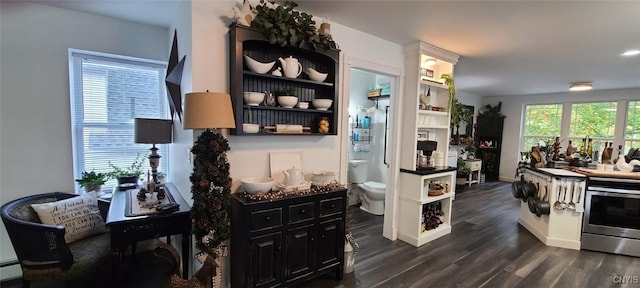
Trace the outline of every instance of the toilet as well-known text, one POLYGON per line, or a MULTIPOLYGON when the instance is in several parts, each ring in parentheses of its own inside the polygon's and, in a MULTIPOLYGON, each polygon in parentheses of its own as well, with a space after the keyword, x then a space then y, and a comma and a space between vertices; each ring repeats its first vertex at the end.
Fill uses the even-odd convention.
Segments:
POLYGON ((367 160, 350 160, 348 172, 349 180, 352 189, 356 190, 358 197, 361 202, 360 208, 364 211, 374 215, 384 215, 384 202, 386 190, 386 184, 372 181, 367 181, 367 160))

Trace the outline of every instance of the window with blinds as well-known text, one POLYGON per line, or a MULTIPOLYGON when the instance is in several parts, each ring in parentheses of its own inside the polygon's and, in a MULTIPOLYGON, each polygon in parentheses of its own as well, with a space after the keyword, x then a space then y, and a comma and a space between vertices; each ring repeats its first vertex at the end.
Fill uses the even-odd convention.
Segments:
MULTIPOLYGON (((167 119, 169 112, 164 83, 166 64, 158 61, 70 49, 69 54, 70 75, 72 135, 75 179, 84 171, 111 172, 110 163, 122 168, 130 166, 138 157, 147 156, 150 152, 151 144, 134 144, 134 118, 145 118, 167 119)), ((162 156, 158 172, 168 173, 169 145, 160 143, 158 153, 162 156)), ((109 191, 117 184, 114 178, 103 186, 105 192, 109 191)), ((143 167, 150 170, 146 157, 143 167)), ((77 190, 81 189, 78 185, 77 190)))

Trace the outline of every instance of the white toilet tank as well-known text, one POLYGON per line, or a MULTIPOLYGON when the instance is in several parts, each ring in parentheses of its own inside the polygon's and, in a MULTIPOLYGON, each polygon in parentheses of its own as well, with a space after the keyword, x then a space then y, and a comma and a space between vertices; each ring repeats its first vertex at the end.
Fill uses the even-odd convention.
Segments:
POLYGON ((367 181, 367 161, 365 160, 349 160, 348 175, 350 184, 351 183, 363 183, 367 181))

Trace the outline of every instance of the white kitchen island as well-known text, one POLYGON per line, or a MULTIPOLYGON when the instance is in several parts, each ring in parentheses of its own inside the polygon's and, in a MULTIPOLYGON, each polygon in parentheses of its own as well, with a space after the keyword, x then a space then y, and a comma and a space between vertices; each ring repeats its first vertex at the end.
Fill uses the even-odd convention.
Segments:
POLYGON ((532 168, 526 167, 524 170, 524 178, 527 182, 531 181, 538 186, 538 196, 542 198, 548 189, 548 201, 551 206, 549 215, 542 215, 539 217, 534 213, 531 212, 527 202, 520 201, 521 205, 519 219, 519 223, 546 245, 577 250, 581 249, 581 238, 583 213, 570 208, 558 209, 554 208, 554 203, 558 200, 567 204, 570 202, 571 194, 574 190, 573 201, 575 205, 584 205, 586 182, 586 176, 578 173, 563 169, 549 168, 532 168), (561 183, 568 183, 567 195, 565 197, 561 183))

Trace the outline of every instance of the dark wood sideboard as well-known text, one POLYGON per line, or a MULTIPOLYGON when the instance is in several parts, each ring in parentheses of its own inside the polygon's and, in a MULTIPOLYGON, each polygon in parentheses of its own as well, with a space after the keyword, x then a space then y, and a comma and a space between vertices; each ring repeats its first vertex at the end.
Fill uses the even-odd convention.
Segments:
POLYGON ((332 191, 302 196, 293 196, 275 200, 253 201, 239 194, 232 194, 232 212, 231 225, 232 229, 231 246, 231 287, 286 287, 295 285, 325 273, 335 272, 338 279, 343 278, 346 207, 346 189, 332 191))

